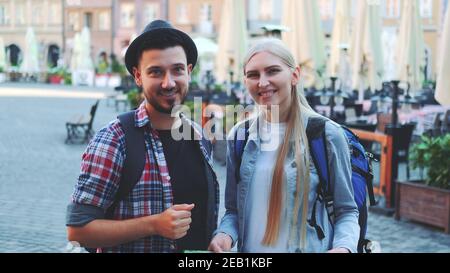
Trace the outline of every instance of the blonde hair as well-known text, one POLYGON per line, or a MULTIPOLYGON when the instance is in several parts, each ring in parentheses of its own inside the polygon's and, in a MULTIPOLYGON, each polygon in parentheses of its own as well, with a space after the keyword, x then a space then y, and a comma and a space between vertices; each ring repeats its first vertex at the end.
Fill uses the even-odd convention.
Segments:
MULTIPOLYGON (((309 183, 310 179, 309 164, 310 166, 308 143, 305 126, 303 122, 301 111, 314 112, 301 91, 297 86, 292 86, 291 93, 291 105, 289 106, 286 130, 285 136, 279 149, 273 174, 265 234, 262 243, 266 245, 273 245, 277 242, 279 234, 282 203, 282 192, 284 177, 284 163, 289 151, 293 149, 297 168, 295 202, 292 220, 291 239, 294 234, 292 231, 298 226, 298 215, 300 211, 300 207, 302 208, 301 227, 299 238, 300 249, 304 250, 306 247, 306 220, 308 208, 309 183), (301 147, 305 147, 303 153, 301 147)), ((265 39, 250 49, 244 60, 244 75, 245 73, 245 67, 253 56, 261 52, 267 52, 279 58, 293 71, 297 68, 297 64, 293 56, 284 44, 280 40, 274 39, 265 39)))

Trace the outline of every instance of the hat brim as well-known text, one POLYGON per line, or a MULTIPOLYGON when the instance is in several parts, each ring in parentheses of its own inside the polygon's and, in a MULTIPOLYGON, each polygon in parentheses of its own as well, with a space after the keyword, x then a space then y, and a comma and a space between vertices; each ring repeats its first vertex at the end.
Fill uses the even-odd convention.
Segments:
POLYGON ((127 50, 125 56, 125 64, 127 69, 130 74, 134 77, 133 72, 133 68, 138 66, 138 57, 140 46, 144 41, 148 41, 160 39, 164 37, 175 35, 181 38, 182 41, 180 45, 184 48, 186 54, 187 60, 187 64, 192 64, 192 67, 195 67, 197 60, 198 54, 196 46, 193 40, 185 33, 179 30, 171 28, 160 28, 145 32, 132 41, 127 50))

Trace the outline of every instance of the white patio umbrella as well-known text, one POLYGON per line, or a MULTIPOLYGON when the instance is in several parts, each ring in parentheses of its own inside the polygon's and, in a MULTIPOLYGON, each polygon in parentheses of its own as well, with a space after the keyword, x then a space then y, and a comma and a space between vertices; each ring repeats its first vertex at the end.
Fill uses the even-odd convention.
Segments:
POLYGON ((397 67, 396 72, 396 79, 405 82, 409 82, 411 85, 411 91, 413 93, 420 88, 424 77, 422 70, 425 66, 425 62, 423 29, 421 21, 420 12, 419 0, 409 0, 407 1, 403 1, 401 21, 398 42, 396 52, 396 63, 397 67))
POLYGON ((315 86, 321 88, 323 84, 318 73, 324 74, 326 66, 326 61, 323 30, 322 29, 320 15, 316 1, 306 0, 285 0, 283 3, 283 9, 282 24, 291 30, 282 34, 282 39, 293 53, 298 63, 303 69, 303 74, 305 77, 305 87, 315 86))
POLYGON ((4 71, 6 67, 6 60, 5 47, 3 37, 0 36, 0 69, 1 67, 4 71))
POLYGON ((218 35, 218 53, 216 59, 216 76, 219 82, 228 81, 230 80, 230 71, 233 71, 233 81, 239 81, 242 79, 243 69, 242 69, 244 57, 248 48, 248 35, 246 17, 245 1, 239 0, 224 0, 221 12, 221 20, 220 29, 218 35))
POLYGON ((33 28, 29 27, 28 26, 25 38, 25 42, 23 54, 23 60, 20 66, 20 67, 19 71, 25 74, 29 74, 38 73, 39 71, 39 58, 38 45, 33 28))
POLYGON ((328 72, 330 76, 338 76, 340 69, 340 64, 342 63, 341 56, 344 49, 349 47, 350 41, 350 31, 351 27, 350 23, 351 17, 351 0, 337 0, 336 5, 335 17, 334 19, 332 36, 331 49, 330 59, 328 65, 328 72))
POLYGON ((72 50, 70 62, 70 69, 72 72, 76 71, 78 67, 78 63, 81 45, 80 33, 75 33, 75 35, 72 44, 72 50))
POLYGON ((447 8, 445 21, 443 30, 441 36, 441 45, 438 57, 440 61, 438 66, 437 75, 437 84, 435 93, 435 97, 438 102, 443 105, 450 105, 450 61, 449 63, 450 55, 450 8, 447 8))
POLYGON ((207 73, 213 72, 215 63, 216 55, 218 51, 218 46, 215 42, 210 39, 203 37, 198 37, 193 39, 193 40, 196 45, 198 52, 198 63, 196 67, 200 68, 199 69, 199 74, 195 80, 205 81, 207 73))
POLYGON ((193 40, 196 45, 198 52, 199 58, 203 57, 207 56, 207 57, 211 56, 215 56, 218 50, 218 46, 215 42, 210 39, 203 37, 198 37, 193 39, 193 40))
POLYGON ((381 38, 382 23, 380 13, 380 5, 375 1, 365 0, 357 1, 358 5, 356 19, 353 23, 354 28, 352 32, 352 40, 350 48, 350 52, 352 65, 352 89, 360 91, 360 101, 362 98, 362 91, 368 87, 373 91, 381 89, 383 76, 384 72, 383 67, 383 56, 381 38))
POLYGON ((81 33, 80 38, 80 46, 79 50, 80 50, 78 57, 77 64, 77 68, 80 69, 93 70, 94 66, 93 61, 91 55, 91 41, 90 32, 88 27, 84 27, 81 33))

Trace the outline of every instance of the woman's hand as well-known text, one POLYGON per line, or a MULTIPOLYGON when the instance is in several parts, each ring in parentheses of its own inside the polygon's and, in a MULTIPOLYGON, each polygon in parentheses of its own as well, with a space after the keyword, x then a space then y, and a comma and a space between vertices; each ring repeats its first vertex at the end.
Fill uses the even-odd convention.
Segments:
POLYGON ((328 251, 326 252, 329 253, 352 253, 346 248, 341 247, 339 248, 335 248, 328 251))
POLYGON ((215 252, 215 253, 228 252, 231 250, 232 243, 232 239, 228 234, 222 233, 218 233, 211 241, 210 246, 209 244, 208 250, 215 252))

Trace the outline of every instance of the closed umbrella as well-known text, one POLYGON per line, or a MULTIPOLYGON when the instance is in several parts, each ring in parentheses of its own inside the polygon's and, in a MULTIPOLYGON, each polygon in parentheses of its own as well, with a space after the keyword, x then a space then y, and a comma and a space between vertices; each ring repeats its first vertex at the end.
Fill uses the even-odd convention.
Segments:
POLYGON ((330 58, 328 66, 328 73, 332 76, 337 76, 340 71, 340 65, 343 61, 341 57, 343 56, 342 51, 349 46, 350 40, 350 30, 351 8, 351 0, 337 0, 336 5, 335 17, 334 19, 332 37, 330 58))
POLYGON ((413 92, 420 88, 424 77, 422 71, 425 65, 424 42, 422 22, 421 22, 419 0, 409 0, 407 1, 403 1, 401 21, 398 41, 396 53, 396 63, 397 65, 396 78, 401 81, 410 83, 413 92))
POLYGON ((216 59, 216 77, 221 82, 230 80, 230 72, 233 72, 233 81, 242 79, 243 69, 242 69, 244 57, 248 48, 248 35, 245 11, 245 1, 239 0, 224 0, 221 12, 221 20, 220 29, 218 35, 218 53, 216 59))
POLYGON ((363 0, 358 2, 356 20, 353 24, 354 28, 352 32, 352 41, 350 49, 352 68, 352 89, 360 91, 360 101, 362 98, 362 91, 367 88, 369 88, 373 91, 382 89, 382 80, 384 72, 383 67, 383 58, 381 38, 382 23, 380 13, 380 5, 375 1, 363 0))
POLYGON ((285 0, 283 3, 283 15, 282 24, 291 30, 283 33, 282 38, 285 43, 289 47, 300 66, 302 67, 305 78, 305 87, 310 87, 314 86, 320 89, 323 85, 322 79, 326 66, 326 61, 324 41, 324 36, 322 28, 320 15, 316 1, 306 0, 285 0))
POLYGON ((5 47, 3 37, 0 36, 0 68, 4 70, 5 70, 6 64, 6 60, 5 47))
POLYGON ((437 77, 437 83, 435 95, 436 100, 443 105, 450 105, 450 61, 449 63, 450 55, 450 8, 447 8, 446 16, 443 31, 441 35, 441 46, 438 58, 440 62, 438 66, 437 77))
POLYGON ((77 62, 77 68, 80 69, 93 70, 94 66, 93 61, 91 57, 91 41, 90 32, 88 27, 84 27, 81 33, 80 38, 80 43, 79 54, 77 57, 79 58, 77 62))
POLYGON ((23 56, 23 60, 20 66, 20 70, 19 71, 25 74, 29 74, 38 73, 39 71, 39 57, 38 46, 34 31, 31 27, 28 27, 26 32, 24 49, 23 56))
POLYGON ((94 84, 94 80, 95 74, 93 61, 91 57, 91 46, 90 33, 88 28, 84 27, 81 33, 77 33, 75 36, 72 55, 71 61, 72 83, 74 85, 84 85, 91 86, 94 84))
POLYGON ((80 53, 81 44, 80 33, 75 33, 75 34, 72 45, 72 50, 70 62, 70 70, 73 72, 77 70, 78 66, 78 62, 79 58, 78 56, 80 53))

